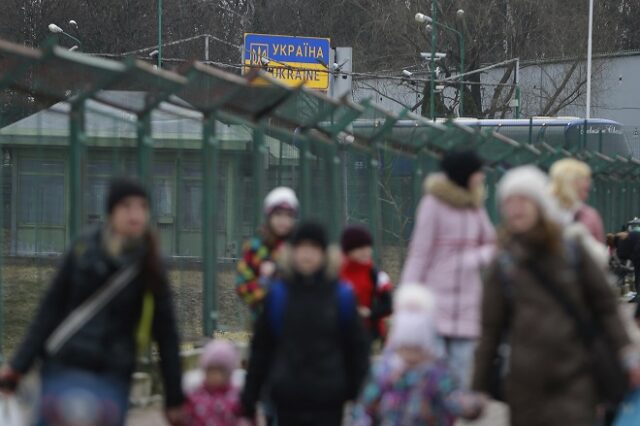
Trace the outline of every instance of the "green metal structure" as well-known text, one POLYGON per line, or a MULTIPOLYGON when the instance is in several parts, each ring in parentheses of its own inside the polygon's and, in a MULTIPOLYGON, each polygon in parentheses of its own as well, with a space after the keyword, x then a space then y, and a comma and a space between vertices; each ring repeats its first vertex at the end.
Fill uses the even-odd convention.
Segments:
POLYGON ((233 268, 245 239, 256 233, 262 219, 262 200, 267 191, 281 184, 293 187, 300 195, 303 217, 324 221, 335 241, 345 223, 360 222, 369 226, 375 236, 377 257, 392 276, 398 277, 425 175, 435 171, 442 152, 460 146, 475 146, 487 162, 489 189, 488 209, 496 220, 495 184, 507 167, 532 163, 546 169, 557 159, 570 155, 588 162, 594 170, 593 204, 602 211, 608 229, 615 229, 637 213, 640 165, 636 160, 610 157, 584 150, 566 151, 543 145, 522 144, 489 130, 475 130, 456 123, 437 123, 407 111, 396 115, 382 110, 369 102, 355 103, 348 99, 332 99, 303 87, 285 87, 260 71, 241 77, 196 62, 179 73, 161 70, 131 58, 118 62, 69 51, 49 43, 39 51, 0 40, 0 93, 15 92, 31 113, 17 120, 6 109, 22 107, 14 103, 0 109, 0 143, 3 167, 0 177, 3 201, 0 217, 2 236, 0 291, 0 355, 14 348, 55 268, 55 263, 70 241, 88 226, 104 222, 103 204, 109 177, 122 174, 137 175, 150 187, 154 220, 169 260, 183 336, 188 339, 211 335, 215 330, 243 330, 243 308, 235 296, 233 268), (394 130, 399 120, 415 123, 400 136, 394 130), (359 120, 374 124, 358 127, 359 120))

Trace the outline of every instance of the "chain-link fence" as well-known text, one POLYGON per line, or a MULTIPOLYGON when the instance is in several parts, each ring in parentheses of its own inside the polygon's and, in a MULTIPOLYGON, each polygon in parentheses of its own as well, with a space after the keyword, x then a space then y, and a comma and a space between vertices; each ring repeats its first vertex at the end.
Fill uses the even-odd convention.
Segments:
POLYGON ((262 220, 262 201, 268 190, 281 185, 292 186, 300 196, 303 218, 315 218, 325 223, 335 241, 346 223, 363 223, 370 227, 376 242, 376 257, 397 280, 426 174, 435 171, 442 151, 458 146, 475 146, 487 161, 489 192, 488 208, 495 219, 495 183, 506 168, 533 162, 545 168, 558 158, 575 156, 589 162, 595 173, 594 204, 602 210, 608 229, 615 229, 635 212, 638 199, 636 185, 640 168, 634 160, 602 156, 592 144, 558 145, 515 141, 499 129, 471 128, 458 123, 434 123, 407 111, 395 116, 365 101, 356 104, 346 99, 335 100, 302 87, 284 87, 258 71, 243 78, 195 63, 181 74, 158 70, 135 60, 113 62, 49 45, 39 51, 0 41, 0 123, 2 210, 2 241, 0 289, 0 353, 11 351, 23 333, 64 249, 85 227, 102 225, 108 179, 122 174, 139 176, 151 191, 153 220, 169 263, 183 338, 194 339, 218 329, 239 330, 246 328, 246 312, 234 292, 234 268, 244 240, 255 234, 262 220))

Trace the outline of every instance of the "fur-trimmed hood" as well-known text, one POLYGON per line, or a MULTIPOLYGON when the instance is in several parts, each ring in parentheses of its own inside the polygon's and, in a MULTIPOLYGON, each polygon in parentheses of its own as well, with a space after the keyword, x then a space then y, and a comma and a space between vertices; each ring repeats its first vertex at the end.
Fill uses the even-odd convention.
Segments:
POLYGON ((438 173, 430 175, 426 178, 424 186, 425 193, 433 196, 437 198, 441 201, 455 208, 461 209, 470 208, 475 209, 483 206, 486 198, 484 186, 472 191, 461 187, 454 183, 442 173, 438 173))
MULTIPOLYGON (((336 245, 330 245, 326 251, 327 259, 324 270, 326 278, 330 280, 335 280, 339 278, 340 271, 343 259, 341 250, 336 245)), ((285 244, 280 250, 277 262, 279 271, 285 279, 292 277, 294 273, 293 269, 292 248, 290 244, 285 244)))
POLYGON ((585 250, 598 265, 605 270, 608 268, 609 256, 607 246, 602 243, 592 236, 588 229, 583 224, 576 222, 564 227, 564 232, 563 234, 564 238, 575 240, 582 244, 585 250))

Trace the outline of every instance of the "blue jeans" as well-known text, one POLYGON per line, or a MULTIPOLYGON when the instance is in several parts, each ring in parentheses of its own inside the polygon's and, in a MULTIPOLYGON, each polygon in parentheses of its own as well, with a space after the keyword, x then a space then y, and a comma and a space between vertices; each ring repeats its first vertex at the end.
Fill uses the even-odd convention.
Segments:
POLYGON ((61 424, 94 424, 114 426, 121 426, 125 423, 128 406, 129 388, 129 383, 118 377, 49 363, 44 365, 41 373, 42 383, 41 400, 37 426, 45 426, 61 424))
POLYGON ((469 389, 471 384, 471 378, 473 370, 474 356, 477 343, 476 339, 449 337, 440 335, 437 340, 439 352, 443 354, 448 362, 452 374, 459 384, 462 389, 469 389))

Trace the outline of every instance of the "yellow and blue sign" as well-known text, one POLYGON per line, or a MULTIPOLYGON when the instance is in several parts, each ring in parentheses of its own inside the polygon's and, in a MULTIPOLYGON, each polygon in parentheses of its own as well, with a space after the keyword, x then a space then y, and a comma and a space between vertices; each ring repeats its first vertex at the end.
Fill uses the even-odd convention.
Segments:
POLYGON ((264 69, 276 79, 288 85, 297 86, 301 84, 313 89, 326 90, 329 86, 329 77, 328 68, 330 53, 330 39, 324 38, 286 36, 245 33, 244 38, 243 72, 246 73, 253 68, 259 67, 264 69))

